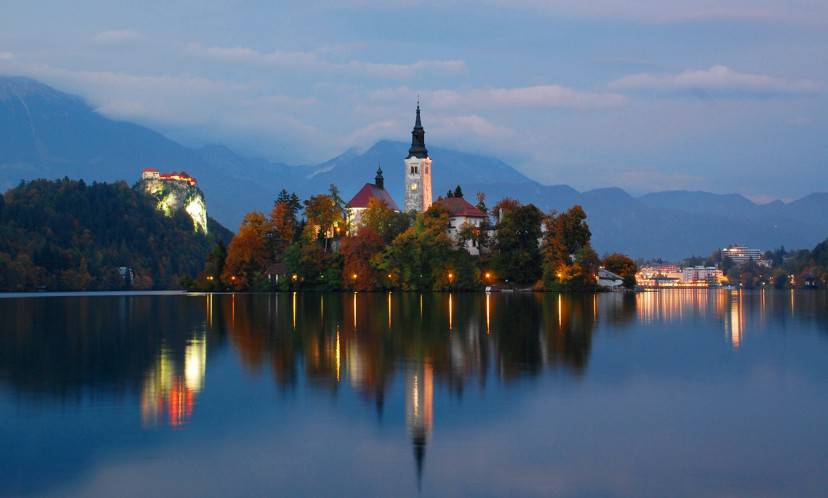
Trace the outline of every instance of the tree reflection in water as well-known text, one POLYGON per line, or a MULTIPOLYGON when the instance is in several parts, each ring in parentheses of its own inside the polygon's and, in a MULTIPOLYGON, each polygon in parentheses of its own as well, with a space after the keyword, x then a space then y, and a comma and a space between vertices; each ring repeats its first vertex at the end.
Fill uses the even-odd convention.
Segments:
POLYGON ((508 383, 552 370, 579 378, 588 370, 594 333, 623 333, 626 324, 667 323, 702 314, 720 319, 724 337, 736 350, 768 321, 811 320, 823 331, 828 323, 824 293, 764 292, 747 297, 741 292, 694 290, 622 295, 497 294, 337 293, 107 296, 0 299, 0 381, 32 402, 55 399, 63 403, 82 403, 87 396, 137 399, 143 424, 180 426, 194 419, 199 396, 210 387, 206 376, 212 354, 230 348, 248 372, 269 374, 281 390, 294 390, 301 381, 312 389, 333 392, 344 388, 358 392, 382 418, 387 393, 398 379, 405 390, 405 414, 419 473, 436 416, 435 392, 444 392, 459 399, 468 388, 486 389, 487 382, 508 383))

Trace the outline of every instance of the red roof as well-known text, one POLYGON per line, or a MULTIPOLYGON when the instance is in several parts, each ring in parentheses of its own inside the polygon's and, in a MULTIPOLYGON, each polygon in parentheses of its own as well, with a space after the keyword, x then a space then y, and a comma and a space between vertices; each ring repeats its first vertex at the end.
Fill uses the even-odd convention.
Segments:
POLYGON ((352 199, 347 203, 346 207, 351 208, 367 208, 369 203, 370 199, 375 198, 383 202, 391 209, 397 211, 399 210, 393 199, 386 190, 378 187, 374 184, 366 183, 352 199))
POLYGON ((447 210, 450 217, 460 217, 481 218, 485 218, 486 214, 476 207, 468 202, 463 197, 450 197, 439 199, 434 203, 447 210))
POLYGON ((143 172, 158 172, 159 170, 155 168, 145 168, 144 167, 143 172))

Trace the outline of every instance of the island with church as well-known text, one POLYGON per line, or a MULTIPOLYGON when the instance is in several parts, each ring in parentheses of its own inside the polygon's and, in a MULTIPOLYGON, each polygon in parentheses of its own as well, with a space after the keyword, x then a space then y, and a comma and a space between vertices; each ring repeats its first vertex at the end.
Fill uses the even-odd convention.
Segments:
POLYGON ((217 244, 207 260, 203 271, 189 284, 192 289, 208 291, 349 290, 365 291, 380 290, 439 291, 446 290, 562 290, 593 291, 608 288, 635 287, 635 262, 622 254, 612 254, 601 260, 591 246, 586 212, 577 205, 562 213, 544 213, 535 206, 505 197, 489 207, 484 194, 476 193, 470 202, 460 186, 434 198, 432 187, 433 161, 426 146, 420 106, 418 101, 408 154, 403 159, 404 185, 386 185, 381 165, 366 165, 366 176, 374 172, 373 183, 365 183, 347 202, 334 184, 326 191, 303 200, 284 189, 276 197, 271 213, 248 212, 229 245, 217 244), (389 189, 402 189, 402 210, 389 189))

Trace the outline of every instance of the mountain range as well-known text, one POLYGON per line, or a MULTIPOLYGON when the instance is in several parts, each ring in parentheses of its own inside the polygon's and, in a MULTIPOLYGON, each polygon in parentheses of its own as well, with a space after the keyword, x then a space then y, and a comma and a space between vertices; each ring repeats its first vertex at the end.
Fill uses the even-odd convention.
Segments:
MULTIPOLYGON (((253 210, 268 211, 282 187, 303 196, 326 191, 330 184, 336 184, 347 201, 365 182, 372 182, 378 165, 383 168, 386 187, 401 206, 403 187, 403 159, 409 146, 403 142, 381 141, 364 151, 351 150, 329 160, 315 165, 289 165, 239 154, 224 146, 188 147, 142 125, 108 119, 82 100, 31 79, 19 77, 0 77, 0 192, 13 187, 23 179, 71 177, 92 181, 137 180, 143 167, 155 167, 163 171, 186 171, 198 179, 212 217, 231 228, 237 227, 244 213, 253 210)), ((783 245, 790 248, 809 248, 828 237, 828 193, 815 193, 792 202, 754 203, 742 195, 683 191, 667 191, 634 196, 617 187, 580 192, 566 185, 542 185, 498 159, 429 145, 435 195, 459 185, 470 199, 478 192, 485 192, 489 206, 506 196, 547 209, 563 210, 580 203, 587 211, 595 248, 601 253, 620 251, 636 257, 676 260, 691 255, 706 255, 733 242, 769 250, 783 245)))

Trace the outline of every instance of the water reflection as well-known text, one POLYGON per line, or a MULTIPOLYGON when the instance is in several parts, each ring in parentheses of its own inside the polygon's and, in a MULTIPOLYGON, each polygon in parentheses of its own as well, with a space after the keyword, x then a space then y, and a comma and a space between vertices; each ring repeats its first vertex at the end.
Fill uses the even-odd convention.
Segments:
POLYGON ((141 417, 144 427, 158 426, 164 418, 170 426, 177 427, 187 422, 192 416, 196 398, 204 386, 207 356, 205 336, 190 338, 183 355, 183 367, 179 368, 179 364, 175 360, 173 352, 162 346, 156 362, 148 371, 145 377, 140 399, 141 417))
POLYGON ((439 414, 441 398, 461 402, 467 390, 487 391, 494 384, 508 387, 546 372, 579 383, 592 368, 593 342, 603 334, 623 338, 634 326, 660 336, 675 333, 679 324, 698 329, 698 335, 713 329, 713 337, 728 354, 741 355, 770 327, 809 324, 828 331, 828 301, 825 293, 687 289, 636 294, 575 295, 545 294, 433 294, 381 293, 149 296, 0 299, 0 385, 13 392, 17 403, 40 405, 56 401, 63 407, 84 406, 104 399, 131 407, 135 425, 146 429, 168 427, 188 430, 199 422, 199 412, 214 382, 228 382, 211 371, 216 354, 228 357, 248 375, 266 378, 268 385, 288 394, 304 388, 321 393, 354 392, 382 420, 386 412, 405 420, 407 439, 418 478, 423 474, 439 414))

